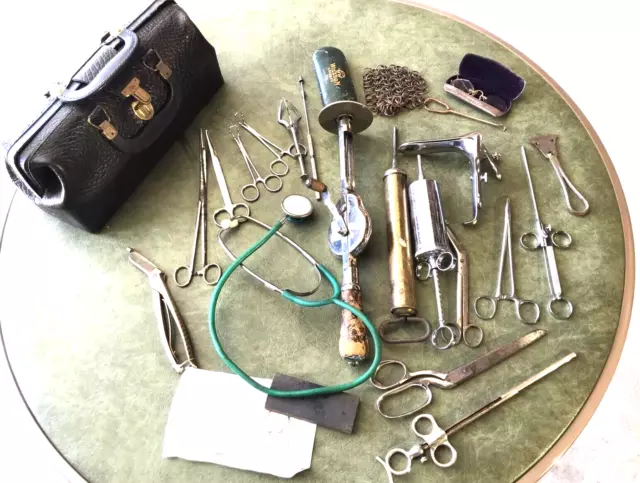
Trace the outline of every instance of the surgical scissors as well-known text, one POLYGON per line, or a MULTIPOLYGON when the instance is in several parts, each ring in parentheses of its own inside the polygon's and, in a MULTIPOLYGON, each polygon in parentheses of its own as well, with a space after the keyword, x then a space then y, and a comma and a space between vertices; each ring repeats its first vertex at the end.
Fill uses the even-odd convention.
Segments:
POLYGON ((283 180, 277 175, 273 174, 269 175, 264 178, 260 175, 252 161, 240 137, 239 127, 235 125, 230 127, 230 133, 237 145, 245 162, 253 183, 248 183, 241 188, 241 194, 245 201, 252 202, 256 201, 260 196, 260 192, 258 188, 258 184, 263 184, 266 190, 272 193, 280 191, 283 186, 283 180), (255 190, 255 196, 251 197, 246 194, 252 190, 255 190), (268 186, 271 180, 276 180, 277 185, 268 186))
POLYGON ((376 408, 384 418, 394 419, 410 415, 426 407, 432 401, 432 392, 429 386, 433 385, 443 389, 450 389, 479 374, 489 369, 538 340, 546 334, 546 330, 535 330, 513 341, 495 349, 483 356, 469 363, 463 365, 447 373, 429 370, 410 372, 405 364, 398 360, 386 360, 381 362, 371 378, 371 382, 376 388, 385 391, 376 401, 376 408), (385 400, 413 387, 417 387, 425 392, 425 399, 422 405, 400 414, 395 415, 384 412, 382 406, 385 400), (384 366, 399 366, 402 370, 402 376, 394 382, 385 384, 378 379, 379 373, 384 366))
POLYGON ((382 464, 387 474, 389 483, 393 483, 393 476, 405 475, 411 472, 412 461, 418 458, 422 464, 430 459, 435 465, 441 468, 451 467, 457 461, 457 451, 450 443, 448 438, 494 409, 500 406, 527 388, 576 358, 577 354, 572 352, 557 360, 548 366, 510 389, 504 393, 488 402, 478 409, 464 417, 445 429, 440 428, 432 415, 428 414, 422 414, 414 418, 411 425, 414 433, 423 441, 407 450, 397 448, 390 450, 384 460, 377 456, 375 460, 382 464), (418 423, 424 420, 428 420, 430 424, 430 430, 424 433, 418 428, 418 423), (405 462, 404 468, 393 467, 392 462, 394 458, 403 457, 405 462), (440 448, 448 448, 448 459, 440 459, 444 456, 437 450, 440 448))
POLYGON ((195 223, 194 238, 191 256, 191 260, 189 265, 179 266, 174 273, 174 281, 180 287, 187 287, 191 282, 194 275, 202 276, 204 281, 209 285, 214 285, 219 281, 221 274, 221 267, 215 263, 207 264, 207 196, 208 180, 206 156, 206 151, 204 139, 204 130, 200 129, 200 145, 199 168, 200 175, 199 192, 196 222, 195 223), (195 270, 195 264, 199 238, 201 245, 202 266, 199 270, 195 270), (209 271, 215 268, 217 273, 215 278, 208 278, 209 271), (181 277, 180 273, 186 273, 187 278, 181 277))
MULTIPOLYGON (((270 163, 270 169, 272 173, 278 176, 284 176, 289 172, 289 168, 286 162, 281 158, 284 156, 289 156, 295 159, 298 155, 298 151, 296 148, 295 144, 291 144, 288 150, 283 149, 262 135, 247 123, 242 113, 236 111, 235 116, 236 123, 252 135, 277 158, 270 163), (274 167, 279 165, 285 165, 286 170, 279 172, 274 167)), ((299 143, 300 154, 304 156, 306 155, 307 151, 306 147, 299 143)))
POLYGON ((499 266, 496 281, 496 287, 493 295, 483 295, 475 299, 474 308, 475 312, 478 317, 485 320, 490 320, 495 316, 498 302, 504 300, 512 301, 515 305, 515 312, 519 320, 527 324, 534 324, 539 321, 540 313, 540 309, 537 303, 531 300, 519 299, 516 295, 513 256, 512 252, 511 231, 511 209, 510 200, 508 197, 505 203, 504 224, 499 266), (502 282, 504 270, 505 258, 507 262, 510 285, 510 290, 505 294, 502 293, 502 282), (523 317, 522 306, 532 306, 534 310, 533 314, 523 317), (488 305, 486 313, 479 309, 485 301, 488 305))
POLYGON ((244 203, 233 203, 230 194, 220 161, 216 154, 215 149, 212 144, 208 130, 205 130, 205 134, 209 152, 213 167, 224 204, 222 208, 215 210, 213 214, 213 221, 218 227, 222 228, 224 222, 234 219, 243 220, 242 216, 250 216, 250 209, 248 205, 244 203), (226 215, 226 218, 221 218, 221 215, 226 215), (243 210, 238 213, 240 207, 243 210))

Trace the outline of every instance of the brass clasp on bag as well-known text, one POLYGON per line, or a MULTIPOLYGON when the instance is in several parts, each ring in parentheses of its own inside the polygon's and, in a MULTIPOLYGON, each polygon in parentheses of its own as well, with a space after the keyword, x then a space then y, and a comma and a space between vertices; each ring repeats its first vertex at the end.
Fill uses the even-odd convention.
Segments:
POLYGON ((140 119, 146 121, 152 119, 154 112, 154 108, 151 102, 151 95, 140 86, 140 80, 135 76, 120 93, 125 97, 134 97, 136 100, 131 105, 134 114, 140 119))

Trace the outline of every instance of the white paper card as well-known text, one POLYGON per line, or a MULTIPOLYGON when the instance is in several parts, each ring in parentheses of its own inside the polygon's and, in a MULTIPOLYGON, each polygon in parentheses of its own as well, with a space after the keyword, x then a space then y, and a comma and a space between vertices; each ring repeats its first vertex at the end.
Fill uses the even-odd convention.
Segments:
MULTIPOLYGON (((267 395, 250 386, 237 375, 191 368, 187 368, 181 377, 172 402, 164 435, 163 458, 175 457, 193 461, 206 462, 288 478, 306 469, 310 468, 316 428, 314 424, 269 411, 264 408, 267 395)), ((261 385, 270 386, 271 379, 255 378, 261 385)))

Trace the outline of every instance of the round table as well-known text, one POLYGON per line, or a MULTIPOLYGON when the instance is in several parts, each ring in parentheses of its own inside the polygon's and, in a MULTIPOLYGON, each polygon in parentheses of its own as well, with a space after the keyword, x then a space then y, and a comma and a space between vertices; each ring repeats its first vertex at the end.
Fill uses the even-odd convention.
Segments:
MULTIPOLYGON (((382 176, 390 161, 391 129, 398 126, 401 141, 455 137, 479 130, 489 149, 501 151, 503 179, 482 185, 484 205, 478 227, 460 227, 471 209, 467 162, 455 154, 425 160, 425 174, 440 181, 445 213, 470 255, 471 298, 492 291, 499 253, 504 198, 511 197, 513 240, 533 228, 533 213, 518 149, 532 136, 558 133, 561 160, 570 177, 591 202, 591 214, 581 219, 566 212, 553 171, 538 152, 527 150, 542 220, 573 235, 574 246, 557 254, 563 289, 576 308, 569 321, 558 321, 543 311, 539 326, 550 333, 542 340, 506 362, 450 391, 436 390, 429 410, 443 426, 452 423, 570 350, 579 353, 575 361, 452 438, 459 455, 455 467, 440 470, 429 463, 415 466, 411 474, 397 481, 418 481, 435 476, 442 482, 535 480, 575 440, 604 394, 620 354, 629 322, 633 284, 633 251, 627 207, 611 161, 587 120, 559 86, 522 54, 478 28, 437 12, 381 0, 290 2, 279 1, 225 5, 184 2, 184 7, 217 51, 226 84, 99 236, 84 233, 48 217, 19 194, 9 214, 1 254, 2 334, 9 364, 35 421, 67 463, 67 478, 80 481, 258 481, 269 477, 218 466, 161 458, 162 435, 177 377, 165 360, 155 327, 149 287, 145 277, 127 263, 126 246, 136 247, 169 274, 189 256, 198 183, 197 140, 199 127, 210 129, 234 199, 240 201, 239 187, 248 181, 247 171, 227 130, 237 110, 266 136, 286 145, 288 134, 275 122, 276 104, 284 96, 299 106, 298 75, 305 76, 320 175, 336 197, 339 181, 336 137, 322 130, 315 120, 321 107, 310 56, 319 46, 334 45, 345 52, 360 96, 363 68, 396 63, 419 71, 427 79, 432 96, 446 98, 441 84, 456 71, 462 56, 469 51, 502 62, 527 80, 527 87, 506 118, 507 133, 452 116, 413 111, 391 119, 379 118, 355 140, 357 186, 373 219, 373 236, 359 263, 365 310, 377 325, 387 317, 389 292, 382 176)), ((258 287, 245 273, 232 276, 219 309, 220 334, 230 355, 251 375, 269 378, 279 371, 324 385, 352 379, 357 371, 340 360, 337 349, 339 316, 334 307, 305 311, 258 287)), ((372 404, 380 393, 368 384, 351 391, 362 398, 354 435, 318 430, 311 469, 295 477, 302 481, 387 481, 375 457, 396 446, 408 447, 416 442, 407 419, 384 420, 372 404)), ((411 369, 449 370, 531 330, 513 317, 512 307, 504 306, 493 321, 482 322, 486 340, 477 350, 461 346, 441 352, 428 345, 384 346, 384 357, 404 360, 411 369)), ((201 368, 224 371, 208 336, 206 310, 211 289, 196 279, 186 290, 169 285, 190 331, 201 368)), ((274 240, 252 258, 249 264, 283 284, 298 288, 310 283, 306 263, 274 240)), ((518 292, 543 304, 549 293, 541 253, 528 253, 513 244, 518 292)), ((327 213, 320 207, 311 223, 283 230, 336 274, 341 263, 330 255, 326 245, 327 213)), ((265 194, 250 207, 255 217, 270 224, 280 216, 279 205, 285 193, 307 193, 298 179, 294 160, 280 195, 265 194)), ((420 313, 435 321, 432 287, 419 284, 420 313)), ((244 226, 230 243, 237 250, 250 244, 261 232, 244 226)), ((246 135, 248 150, 262 170, 268 169, 268 153, 246 135)), ((210 233, 210 258, 225 267, 230 264, 210 233)), ((222 204, 216 184, 211 181, 210 211, 222 204)), ((416 178, 415 159, 399 157, 400 165, 416 178)), ((455 276, 444 278, 452 313, 455 276)), ((452 107, 474 115, 470 108, 450 99, 452 107)), ((250 428, 237 428, 247 433, 247 458, 251 457, 250 428)))

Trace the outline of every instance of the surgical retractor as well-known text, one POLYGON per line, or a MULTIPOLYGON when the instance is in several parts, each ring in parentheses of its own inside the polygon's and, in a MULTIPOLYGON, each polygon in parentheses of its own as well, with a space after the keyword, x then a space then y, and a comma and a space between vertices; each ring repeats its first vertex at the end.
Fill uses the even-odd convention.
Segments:
POLYGON ((456 260, 449 242, 442 206, 438 181, 424 179, 421 156, 418 154, 418 179, 409 185, 409 198, 412 230, 415 247, 415 258, 418 263, 416 267, 416 275, 420 280, 433 279, 438 320, 438 327, 431 332, 431 342, 437 349, 448 349, 459 341, 461 335, 458 327, 445 321, 439 276, 440 272, 452 270, 456 265, 456 260))
POLYGON ((547 307, 548 312, 557 319, 568 319, 573 311, 573 306, 570 301, 563 296, 557 264, 555 256, 554 247, 561 248, 570 248, 572 237, 566 232, 553 230, 551 226, 543 224, 539 214, 530 171, 524 146, 521 146, 521 153, 530 192, 535 218, 535 232, 529 232, 522 235, 520 242, 522 247, 531 251, 542 249, 544 258, 546 271, 551 295, 547 307))
POLYGON ((482 205, 480 186, 480 181, 488 182, 488 170, 483 171, 484 161, 488 163, 495 177, 500 180, 502 176, 496 164, 500 157, 499 153, 489 153, 482 141, 482 134, 474 132, 457 138, 423 141, 413 141, 401 144, 399 148, 400 152, 407 155, 420 155, 450 152, 460 152, 468 159, 472 194, 472 218, 463 224, 468 225, 473 225, 477 223, 480 209, 482 205))
MULTIPOLYGON (((329 245, 334 255, 342 257, 342 299, 349 304, 361 310, 362 305, 356 257, 366 246, 371 235, 371 219, 355 189, 353 139, 353 135, 362 131, 369 127, 373 120, 373 114, 367 107, 357 101, 355 91, 344 54, 339 49, 332 47, 324 47, 315 51, 313 55, 314 67, 324 107, 319 115, 319 123, 326 130, 338 135, 341 183, 341 197, 337 205, 348 231, 346 236, 340 233, 340 225, 334 220, 329 227, 329 245)), ((368 350, 367 332, 362 322, 350 312, 343 310, 339 347, 340 355, 351 364, 355 365, 366 359, 368 350)))
POLYGON ((387 238, 389 273, 391 288, 391 307, 390 311, 393 317, 381 323, 378 330, 381 337, 385 342, 393 344, 422 342, 428 339, 431 329, 429 322, 423 318, 417 316, 417 305, 415 289, 415 271, 412 252, 412 248, 407 191, 407 172, 398 168, 396 155, 397 145, 397 127, 393 128, 393 146, 391 167, 383 173, 387 227, 387 238), (420 325, 424 328, 416 335, 412 337, 401 338, 388 336, 390 332, 407 324, 420 325))

